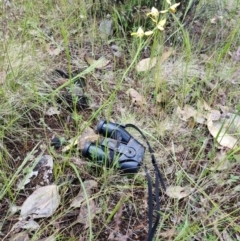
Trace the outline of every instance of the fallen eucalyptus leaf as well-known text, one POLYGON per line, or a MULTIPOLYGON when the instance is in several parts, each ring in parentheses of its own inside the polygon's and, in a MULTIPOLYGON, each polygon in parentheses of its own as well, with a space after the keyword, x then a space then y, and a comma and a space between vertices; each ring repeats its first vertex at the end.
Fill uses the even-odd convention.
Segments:
POLYGON ((102 69, 107 66, 110 62, 110 60, 108 60, 104 57, 102 57, 97 60, 94 59, 87 55, 85 55, 85 61, 90 65, 94 65, 96 69, 102 69))
MULTIPOLYGON (((74 198, 70 206, 76 208, 81 206, 83 201, 87 199, 86 198, 84 190, 81 190, 78 195, 74 198)), ((97 187, 97 182, 93 180, 87 180, 83 182, 83 184, 85 188, 86 193, 89 199, 89 197, 90 197, 92 193, 91 189, 97 187)))
POLYGON ((144 97, 138 93, 135 89, 131 88, 127 90, 126 94, 130 96, 132 100, 132 104, 136 105, 137 106, 141 107, 146 104, 146 101, 144 97))
POLYGON ((30 240, 27 232, 24 231, 24 232, 19 233, 13 236, 10 240, 11 241, 29 241, 30 240))
POLYGON ((64 147, 62 151, 65 152, 69 150, 73 147, 77 145, 78 149, 83 150, 87 142, 96 142, 98 141, 100 137, 99 135, 95 133, 93 129, 89 127, 88 127, 77 137, 73 138, 68 141, 70 144, 65 147, 64 147))
POLYGON ((186 121, 191 117, 193 117, 195 122, 199 123, 200 124, 204 124, 206 122, 206 118, 205 115, 200 112, 199 112, 193 108, 193 107, 189 105, 185 105, 183 109, 183 110, 179 107, 177 107, 177 114, 180 119, 184 121, 186 121))
POLYGON ((212 109, 213 110, 210 110, 209 114, 208 119, 211 119, 213 121, 217 121, 221 118, 221 114, 220 111, 212 109))
POLYGON ((170 57, 173 52, 173 50, 172 48, 168 48, 163 52, 162 56, 159 57, 147 58, 140 60, 136 66, 136 71, 139 72, 147 71, 151 69, 157 64, 160 66, 161 65, 170 57))
POLYGON ((161 236, 164 238, 168 238, 169 241, 170 239, 171 238, 177 234, 177 231, 175 227, 174 227, 170 229, 169 229, 164 232, 161 232, 160 235, 161 236))
POLYGON ((156 65, 157 61, 157 57, 152 57, 154 58, 147 58, 140 60, 138 64, 136 66, 136 71, 139 72, 147 71, 151 69, 156 65))
POLYGON ((194 189, 187 187, 175 186, 171 186, 167 188, 166 193, 169 197, 174 198, 181 199, 190 195, 190 194, 193 190, 194 189))
POLYGON ((212 136, 217 139, 217 142, 222 146, 227 147, 231 149, 237 146, 237 139, 228 133, 230 131, 230 127, 228 121, 225 121, 225 119, 217 120, 219 121, 214 121, 212 120, 213 118, 211 114, 211 112, 208 117, 207 124, 208 129, 212 136))
POLYGON ((99 211, 100 209, 97 207, 96 206, 94 200, 90 199, 89 202, 89 206, 90 210, 88 210, 88 208, 87 204, 85 204, 81 206, 79 214, 77 220, 80 223, 85 224, 85 227, 83 228, 87 229, 89 226, 89 222, 91 222, 91 221, 99 211))
POLYGON ((58 187, 55 185, 51 185, 47 186, 41 187, 36 190, 26 199, 21 208, 21 212, 20 216, 24 218, 28 217, 29 216, 33 218, 33 219, 45 217, 50 217, 55 212, 59 205, 60 201, 60 197, 58 191, 58 187))

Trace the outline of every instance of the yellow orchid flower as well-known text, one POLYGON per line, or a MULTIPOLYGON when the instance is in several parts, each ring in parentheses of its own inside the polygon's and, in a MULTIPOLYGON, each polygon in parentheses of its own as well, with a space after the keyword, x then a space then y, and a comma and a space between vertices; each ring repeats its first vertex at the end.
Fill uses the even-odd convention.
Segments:
POLYGON ((157 9, 154 7, 153 6, 150 13, 147 13, 147 16, 149 16, 149 15, 155 18, 157 18, 159 16, 159 12, 158 9, 157 9))
POLYGON ((145 34, 144 33, 144 29, 143 31, 142 27, 139 27, 137 32, 135 32, 131 33, 131 36, 138 36, 136 37, 142 38, 145 34))
POLYGON ((176 9, 180 4, 181 3, 176 3, 171 6, 170 7, 171 12, 176 13, 176 9))
POLYGON ((160 20, 158 24, 157 23, 157 28, 161 31, 165 30, 164 29, 164 26, 166 22, 166 19, 162 19, 164 20, 160 20))

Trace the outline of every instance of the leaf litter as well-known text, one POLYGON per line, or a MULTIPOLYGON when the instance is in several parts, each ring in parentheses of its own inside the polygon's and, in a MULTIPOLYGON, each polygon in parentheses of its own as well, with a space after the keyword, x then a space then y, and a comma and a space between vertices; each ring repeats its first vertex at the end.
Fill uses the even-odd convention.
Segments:
POLYGON ((129 95, 132 101, 132 104, 138 106, 138 107, 142 107, 147 104, 145 98, 134 89, 132 88, 131 88, 127 90, 126 95, 127 93, 128 97, 129 95))
POLYGON ((41 187, 36 190, 26 199, 21 208, 21 210, 20 217, 25 219, 29 217, 35 219, 52 216, 58 207, 60 203, 60 196, 58 192, 58 188, 57 186, 53 184, 54 185, 45 186, 41 187))
POLYGON ((13 236, 10 240, 11 241, 30 241, 30 239, 28 234, 25 230, 24 232, 21 232, 13 236))
MULTIPOLYGON (((52 156, 48 155, 42 155, 35 167, 29 168, 27 172, 27 174, 25 174, 23 178, 20 178, 17 184, 17 189, 21 190, 24 189, 27 184, 31 183, 31 181, 38 176, 40 172, 42 177, 41 183, 42 181, 42 184, 49 184, 50 182, 51 177, 53 168, 53 160, 52 156)), ((34 156, 31 158, 36 159, 34 156)))
POLYGON ((167 195, 172 198, 180 199, 184 198, 188 196, 192 193, 194 189, 189 187, 173 186, 169 186, 166 191, 166 195, 167 195))
POLYGON ((94 203, 96 202, 92 199, 89 199, 88 202, 88 204, 87 203, 85 203, 81 206, 79 214, 77 218, 77 221, 80 223, 85 224, 84 228, 87 229, 89 226, 89 222, 93 222, 92 221, 96 214, 100 212, 102 210, 94 203), (89 207, 88 209, 88 205, 89 204, 89 207))
POLYGON ((150 70, 157 65, 158 66, 160 67, 172 54, 173 52, 173 48, 168 48, 164 50, 164 51, 160 57, 159 56, 157 57, 147 58, 140 60, 136 66, 136 70, 137 72, 141 72, 150 70))
POLYGON ((101 57, 97 60, 94 59, 88 55, 85 55, 85 61, 90 65, 95 65, 93 66, 97 69, 104 69, 110 62, 111 61, 105 58, 106 57, 101 57))
POLYGON ((11 230, 11 232, 17 232, 22 229, 31 230, 36 230, 40 228, 39 224, 35 221, 32 219, 28 219, 30 220, 21 220, 19 221, 15 224, 13 226, 11 230))
POLYGON ((70 205, 72 207, 76 208, 81 206, 82 204, 86 199, 87 198, 91 198, 90 197, 92 193, 92 189, 97 187, 97 185, 98 185, 96 181, 92 180, 85 180, 83 183, 85 191, 83 190, 82 189, 76 197, 75 197, 70 205), (87 197, 86 196, 87 194, 87 197))
POLYGON ((219 110, 210 109, 206 106, 202 110, 198 111, 191 106, 185 105, 183 109, 177 107, 176 113, 179 118, 184 121, 188 121, 189 117, 193 117, 195 122, 201 124, 206 124, 208 129, 210 133, 217 141, 220 145, 226 147, 230 149, 236 148, 239 144, 238 139, 234 136, 237 136, 240 131, 240 116, 236 114, 230 113, 225 113, 221 114, 219 110), (207 111, 205 111, 206 109, 207 107, 207 111))
POLYGON ((85 128, 85 129, 79 136, 72 138, 68 141, 70 144, 64 147, 62 151, 65 152, 69 151, 69 150, 75 146, 77 146, 78 149, 83 150, 87 142, 91 142, 93 143, 98 141, 100 137, 99 135, 95 133, 95 132, 92 128, 88 127, 85 128))

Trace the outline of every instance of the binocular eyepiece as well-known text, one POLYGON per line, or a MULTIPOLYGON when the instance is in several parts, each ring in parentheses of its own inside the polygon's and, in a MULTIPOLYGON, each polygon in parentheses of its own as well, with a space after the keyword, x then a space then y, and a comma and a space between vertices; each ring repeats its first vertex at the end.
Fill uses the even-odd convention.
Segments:
POLYGON ((98 133, 104 136, 104 138, 99 144, 87 143, 82 151, 83 156, 98 163, 105 164, 109 166, 116 163, 119 167, 124 173, 136 173, 141 165, 143 160, 145 151, 145 147, 130 135, 125 129, 122 125, 103 120, 98 123, 97 128, 97 133, 98 133))

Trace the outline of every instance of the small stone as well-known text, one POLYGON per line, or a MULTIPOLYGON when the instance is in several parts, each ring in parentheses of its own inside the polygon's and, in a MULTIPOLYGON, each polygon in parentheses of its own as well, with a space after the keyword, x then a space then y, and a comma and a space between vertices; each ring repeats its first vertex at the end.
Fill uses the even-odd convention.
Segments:
POLYGON ((101 34, 101 37, 104 38, 105 38, 113 34, 113 21, 111 20, 106 19, 104 20, 100 23, 99 30, 101 34))

